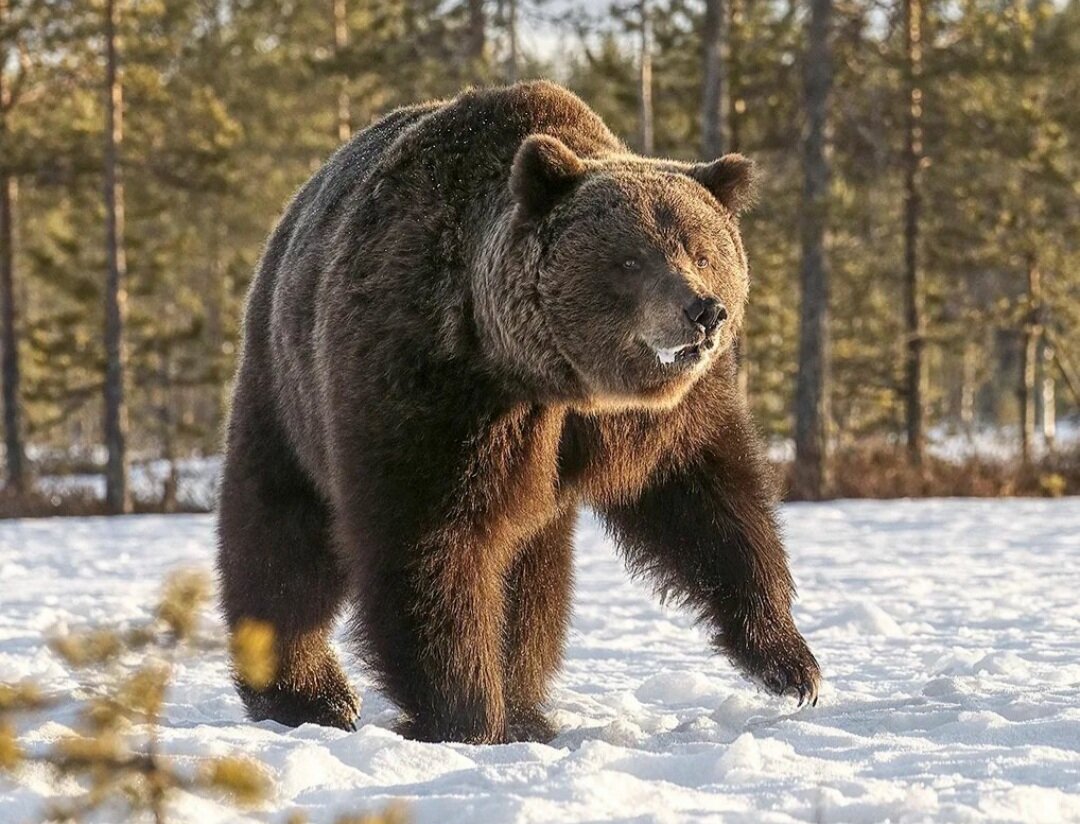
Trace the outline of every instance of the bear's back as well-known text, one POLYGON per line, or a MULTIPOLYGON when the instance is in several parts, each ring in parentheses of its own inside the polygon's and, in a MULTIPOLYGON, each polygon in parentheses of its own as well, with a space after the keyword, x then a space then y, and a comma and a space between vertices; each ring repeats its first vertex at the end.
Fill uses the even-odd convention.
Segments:
POLYGON ((395 351, 441 353, 456 352, 471 339, 469 310, 470 268, 495 227, 514 208, 508 185, 513 156, 527 135, 541 133, 557 137, 584 158, 626 152, 597 114, 572 93, 550 82, 538 81, 501 88, 468 91, 448 101, 438 101, 396 110, 357 134, 330 159, 298 193, 273 236, 249 305, 248 319, 268 338, 267 357, 283 423, 303 464, 316 475, 326 462, 325 407, 326 376, 341 367, 343 351, 366 351, 366 361, 403 380, 417 364, 397 361, 395 351))
POLYGON ((587 158, 627 152, 626 148, 607 127, 598 115, 573 93, 551 82, 542 80, 491 89, 470 90, 443 104, 400 136, 387 154, 387 164, 418 163, 430 172, 441 168, 445 174, 459 172, 459 178, 442 180, 442 184, 468 183, 493 174, 504 184, 516 150, 527 136, 540 133, 557 137, 578 155, 587 158))
POLYGON ((337 305, 333 293, 365 291, 368 302, 393 301, 402 293, 421 303, 425 294, 468 289, 463 279, 494 227, 513 207, 508 183, 513 158, 524 138, 539 132, 557 137, 582 157, 598 157, 627 151, 596 114, 575 94, 546 80, 505 87, 467 91, 449 101, 437 101, 396 110, 362 131, 336 153, 297 194, 270 245, 285 248, 262 287, 273 294, 273 320, 278 348, 304 348, 303 358, 310 354, 318 306, 337 305))
POLYGON ((434 230, 463 221, 475 226, 479 217, 475 211, 509 206, 507 183, 514 155, 526 136, 539 133, 557 137, 581 157, 595 158, 628 152, 597 114, 575 94, 549 81, 532 81, 511 86, 467 91, 450 100, 397 110, 363 131, 328 164, 322 189, 336 189, 338 185, 356 193, 358 211, 374 205, 369 221, 403 219, 434 230))
POLYGON ((364 240, 356 232, 366 226, 374 232, 392 222, 407 222, 411 234, 425 226, 436 232, 464 220, 475 226, 475 210, 508 204, 507 180, 514 155, 524 138, 537 132, 557 137, 583 158, 623 153, 627 150, 596 114, 575 94, 549 81, 535 81, 507 87, 467 91, 448 101, 435 101, 394 110, 355 135, 298 191, 276 231, 270 249, 280 248, 280 259, 268 262, 300 290, 288 286, 277 303, 311 303, 309 292, 335 257, 354 257, 348 247, 364 240))

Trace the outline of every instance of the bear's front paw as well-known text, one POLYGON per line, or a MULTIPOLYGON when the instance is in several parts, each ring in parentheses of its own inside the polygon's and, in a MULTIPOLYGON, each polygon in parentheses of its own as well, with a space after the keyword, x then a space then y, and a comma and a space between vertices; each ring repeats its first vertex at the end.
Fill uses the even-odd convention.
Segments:
POLYGON ((249 718, 254 721, 271 720, 293 727, 308 723, 337 728, 348 731, 355 731, 360 708, 358 699, 350 689, 320 690, 315 692, 274 685, 266 690, 258 691, 241 684, 238 689, 247 709, 249 718))
POLYGON ((728 653, 734 662, 748 677, 776 695, 796 697, 800 707, 807 703, 815 707, 818 700, 821 677, 819 665, 800 634, 793 631, 788 638, 756 647, 746 647, 728 653))
POLYGON ((238 691, 247 709, 249 718, 254 721, 271 720, 293 727, 306 723, 339 728, 348 731, 355 731, 360 708, 360 701, 337 662, 329 659, 320 666, 318 677, 298 683, 285 680, 274 684, 263 690, 257 690, 242 682, 237 683, 238 691))

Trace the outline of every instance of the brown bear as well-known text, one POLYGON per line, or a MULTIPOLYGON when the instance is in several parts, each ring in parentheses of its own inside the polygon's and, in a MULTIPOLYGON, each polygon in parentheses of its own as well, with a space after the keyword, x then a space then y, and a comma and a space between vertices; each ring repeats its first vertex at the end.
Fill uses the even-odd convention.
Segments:
POLYGON ((738 154, 696 165, 634 156, 577 96, 550 82, 532 82, 397 110, 354 137, 299 191, 271 236, 250 292, 220 493, 219 564, 224 612, 231 629, 247 618, 268 622, 275 630, 280 667, 276 680, 264 690, 238 684, 250 718, 354 728, 359 704, 327 640, 342 607, 352 607, 351 636, 362 659, 403 713, 402 731, 420 740, 490 742, 553 737, 541 707, 561 658, 570 613, 573 533, 579 507, 590 506, 606 524, 633 572, 652 578, 660 592, 687 605, 715 634, 715 644, 734 664, 773 692, 815 702, 820 671, 791 617, 792 581, 774 517, 774 485, 738 389, 733 345, 747 304, 748 270, 736 216, 751 198, 753 165, 738 154))

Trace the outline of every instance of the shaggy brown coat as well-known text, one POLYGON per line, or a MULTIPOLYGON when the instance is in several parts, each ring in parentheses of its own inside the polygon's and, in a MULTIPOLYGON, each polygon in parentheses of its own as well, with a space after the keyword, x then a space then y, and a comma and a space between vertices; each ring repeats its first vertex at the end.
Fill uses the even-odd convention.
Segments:
POLYGON ((775 692, 816 699, 819 668, 790 617, 793 586, 773 515, 773 489, 757 436, 736 387, 732 348, 746 303, 748 272, 735 217, 751 195, 751 165, 736 155, 696 166, 634 157, 577 96, 542 81, 394 111, 347 143, 297 194, 270 239, 248 299, 243 350, 229 424, 219 520, 222 602, 230 628, 253 618, 274 626, 281 665, 276 682, 262 691, 238 684, 251 718, 353 727, 359 704, 327 640, 344 605, 353 607, 352 634, 362 659, 404 713, 403 730, 418 739, 481 742, 551 738, 541 707, 562 655, 571 602, 573 531, 578 508, 592 506, 607 525, 634 572, 649 576, 662 592, 688 605, 714 630, 716 645, 741 669, 775 692))

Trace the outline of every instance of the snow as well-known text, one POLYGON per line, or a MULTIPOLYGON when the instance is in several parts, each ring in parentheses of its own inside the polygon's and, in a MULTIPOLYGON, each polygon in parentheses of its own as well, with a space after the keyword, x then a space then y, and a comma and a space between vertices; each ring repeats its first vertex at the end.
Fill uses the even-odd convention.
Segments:
MULTIPOLYGON (((926 432, 927 450, 932 456, 951 463, 961 463, 974 459, 997 463, 1009 463, 1019 459, 1021 446, 1020 430, 1016 424, 965 426, 953 423, 933 426, 926 432)), ((1072 417, 1057 421, 1053 444, 1049 444, 1042 434, 1037 434, 1032 444, 1032 455, 1038 460, 1045 459, 1055 452, 1064 453, 1077 448, 1080 443, 1080 418, 1072 417)), ((795 457, 795 442, 789 438, 772 438, 768 445, 768 456, 776 463, 791 463, 795 457)), ((900 435, 886 437, 883 443, 904 446, 900 435)))
MULTIPOLYGON (((801 589, 796 617, 822 665, 826 680, 818 707, 801 709, 758 691, 707 650, 705 635, 678 611, 661 608, 646 586, 629 580, 605 535, 589 517, 580 524, 576 607, 565 664, 550 711, 561 733, 551 745, 470 746, 411 743, 389 730, 396 712, 351 663, 365 703, 358 732, 246 722, 230 686, 222 652, 183 658, 167 701, 163 745, 181 761, 238 751, 263 760, 277 776, 276 797, 262 808, 242 813, 192 795, 173 800, 170 820, 203 824, 237 820, 282 821, 287 810, 302 809, 316 822, 403 799, 420 823, 595 821, 868 822, 1080 822, 1080 499, 1040 500, 842 502, 789 505, 782 510, 794 572, 801 589)), ((211 564, 214 540, 212 515, 7 522, 0 524, 0 682, 32 677, 53 693, 67 695, 76 682, 40 640, 55 627, 136 621, 147 616, 168 570, 211 564)), ((32 769, 13 782, 0 777, 0 821, 31 821, 58 788, 32 769)), ((64 733, 74 719, 70 702, 24 724, 26 744, 36 748, 64 733)), ((218 632, 212 610, 206 626, 218 632)))
MULTIPOLYGON (((182 458, 175 462, 178 504, 182 507, 197 510, 210 510, 215 504, 222 463, 220 456, 182 458)), ((156 502, 162 499, 166 482, 173 468, 167 460, 155 459, 133 464, 130 471, 129 482, 133 497, 140 502, 156 502)), ((36 479, 37 488, 44 494, 60 496, 80 493, 103 501, 105 497, 105 479, 102 473, 76 473, 72 474, 44 475, 36 479)))
MULTIPOLYGON (((980 426, 967 431, 962 428, 940 425, 932 428, 928 435, 931 453, 947 461, 960 462, 976 456, 986 460, 1003 461, 1016 460, 1020 455, 1021 432, 1018 425, 980 426)), ((1074 448, 1080 439, 1080 419, 1070 418, 1057 421, 1054 442, 1057 449, 1074 448)), ((1031 444, 1035 458, 1045 457, 1050 452, 1050 447, 1040 432, 1031 444)))

